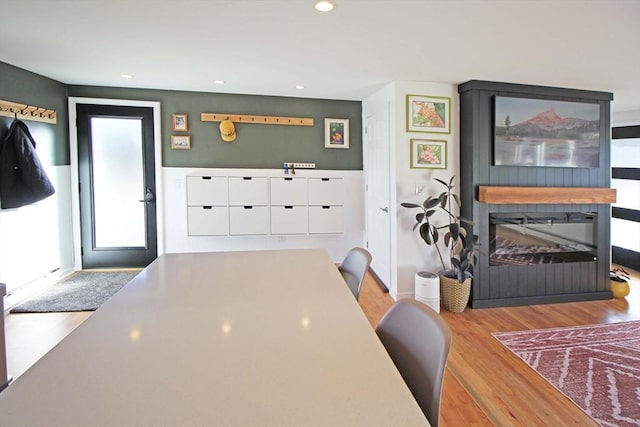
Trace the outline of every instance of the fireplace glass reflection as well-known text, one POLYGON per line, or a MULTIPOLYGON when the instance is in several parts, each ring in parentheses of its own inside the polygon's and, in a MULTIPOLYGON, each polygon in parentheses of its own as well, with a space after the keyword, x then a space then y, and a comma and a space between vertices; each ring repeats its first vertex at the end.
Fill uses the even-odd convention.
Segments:
POLYGON ((595 261, 597 248, 596 228, 597 216, 595 212, 557 212, 555 213, 498 213, 490 214, 489 229, 490 247, 489 260, 491 266, 502 265, 523 265, 561 263, 595 261))

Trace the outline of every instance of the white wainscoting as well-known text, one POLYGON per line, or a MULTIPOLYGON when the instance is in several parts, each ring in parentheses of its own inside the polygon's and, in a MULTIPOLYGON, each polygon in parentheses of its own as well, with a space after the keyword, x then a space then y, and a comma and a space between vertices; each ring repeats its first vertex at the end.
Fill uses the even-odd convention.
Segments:
POLYGON ((226 169, 204 168, 166 168, 162 169, 164 185, 164 214, 166 227, 164 236, 165 252, 169 253, 186 252, 231 251, 303 248, 324 247, 336 262, 341 261, 348 250, 355 246, 364 247, 364 184, 362 171, 296 170, 296 177, 324 177, 344 179, 344 233, 337 235, 294 235, 280 236, 272 235, 242 236, 238 235, 222 236, 188 236, 187 217, 186 177, 191 175, 285 177, 283 169, 226 169))
POLYGON ((0 282, 7 283, 7 291, 10 292, 23 285, 40 278, 54 270, 60 268, 62 273, 69 272, 73 264, 70 194, 70 166, 45 166, 45 170, 56 191, 55 194, 37 203, 15 209, 0 210, 0 282))

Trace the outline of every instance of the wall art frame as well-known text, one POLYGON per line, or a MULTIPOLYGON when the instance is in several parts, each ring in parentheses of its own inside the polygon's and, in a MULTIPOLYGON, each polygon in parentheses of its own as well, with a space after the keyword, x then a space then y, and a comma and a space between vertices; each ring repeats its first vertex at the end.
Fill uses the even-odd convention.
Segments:
POLYGON ((191 149, 191 141, 190 136, 186 135, 174 135, 172 136, 171 137, 171 149, 183 149, 187 150, 191 149))
POLYGON ((410 168, 415 169, 447 169, 447 140, 416 139, 410 139, 410 147, 411 151, 410 162, 410 168))
POLYGON ((420 95, 408 94, 406 97, 406 120, 407 118, 406 128, 407 132, 421 132, 451 134, 451 98, 447 97, 420 95))
POLYGON ((172 130, 175 131, 188 131, 188 117, 186 113, 175 113, 173 114, 172 115, 172 130))
POLYGON ((334 148, 349 149, 349 119, 324 118, 325 126, 325 148, 334 148))

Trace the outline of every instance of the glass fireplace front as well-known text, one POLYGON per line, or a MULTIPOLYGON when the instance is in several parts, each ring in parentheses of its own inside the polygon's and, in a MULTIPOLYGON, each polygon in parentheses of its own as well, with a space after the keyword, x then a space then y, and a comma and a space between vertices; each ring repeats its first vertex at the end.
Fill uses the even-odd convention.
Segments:
POLYGON ((491 266, 502 265, 525 265, 595 261, 597 248, 596 228, 597 216, 596 212, 565 212, 543 213, 492 213, 489 217, 489 234, 490 247, 489 260, 491 266))

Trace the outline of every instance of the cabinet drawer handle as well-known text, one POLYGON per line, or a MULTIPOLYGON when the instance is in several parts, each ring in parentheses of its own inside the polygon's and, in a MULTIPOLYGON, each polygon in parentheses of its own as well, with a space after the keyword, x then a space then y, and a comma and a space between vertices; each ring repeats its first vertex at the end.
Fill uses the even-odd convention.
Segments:
POLYGON ((212 206, 203 206, 202 208, 206 210, 208 210, 212 209, 212 206))
POLYGON ((252 177, 243 177, 243 180, 252 180, 252 177))
POLYGON ((244 206, 244 209, 251 209, 254 207, 252 206, 244 206))
POLYGON ((322 181, 328 181, 331 179, 329 178, 321 178, 322 181))
POLYGON ((284 206, 285 209, 293 209, 293 206, 284 206))
POLYGON ((322 206, 322 209, 330 209, 330 206, 322 206))
POLYGON ((201 178, 204 180, 210 180, 213 178, 210 176, 202 176, 201 178))
POLYGON ((292 181, 293 178, 287 177, 285 177, 284 180, 287 181, 292 181))

